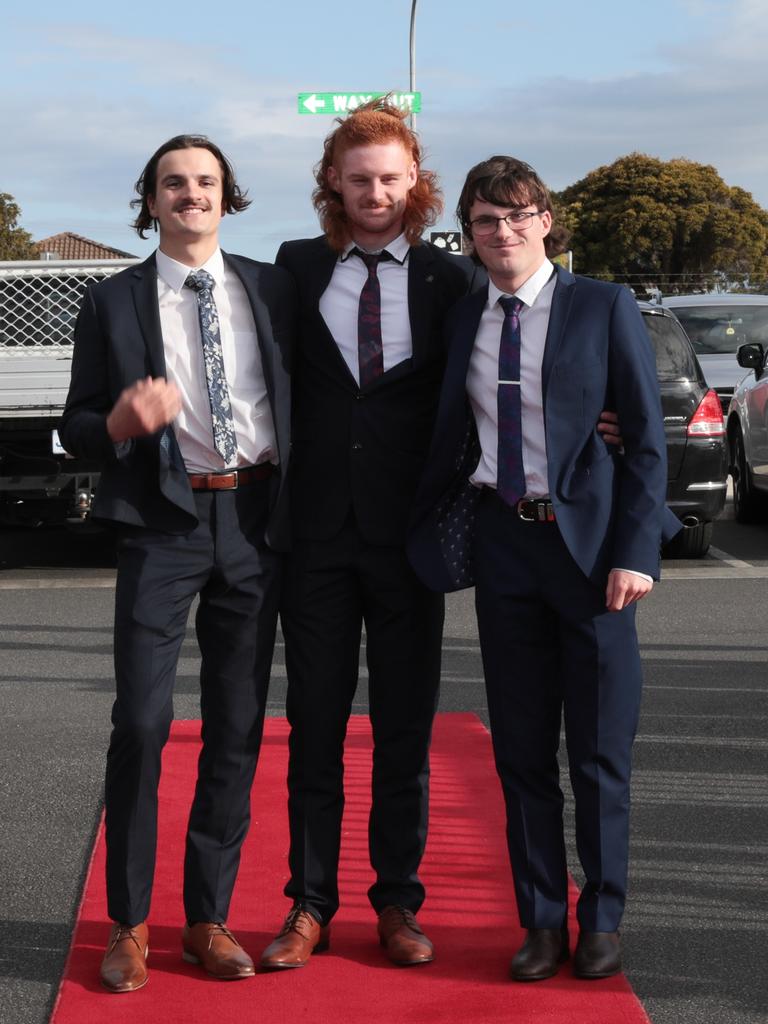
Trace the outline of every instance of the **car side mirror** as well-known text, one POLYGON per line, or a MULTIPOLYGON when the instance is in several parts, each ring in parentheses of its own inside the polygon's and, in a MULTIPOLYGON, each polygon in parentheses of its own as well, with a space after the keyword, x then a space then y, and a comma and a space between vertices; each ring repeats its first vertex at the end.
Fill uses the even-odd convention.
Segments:
POLYGON ((758 343, 750 343, 741 345, 737 349, 736 356, 738 364, 745 369, 754 369, 759 374, 763 368, 765 360, 765 355, 762 344, 758 343))

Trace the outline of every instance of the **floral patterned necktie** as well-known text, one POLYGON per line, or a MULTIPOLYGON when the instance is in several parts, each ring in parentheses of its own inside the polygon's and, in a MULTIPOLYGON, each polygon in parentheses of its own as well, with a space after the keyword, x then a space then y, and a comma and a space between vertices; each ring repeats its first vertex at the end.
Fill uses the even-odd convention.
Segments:
POLYGON ((213 277, 204 269, 190 272, 184 284, 196 292, 197 304, 207 385, 212 421, 212 429, 215 449, 224 461, 226 467, 236 463, 237 443, 228 388, 224 368, 219 325, 219 318, 212 291, 214 283, 213 277))
POLYGON ((361 290, 358 313, 358 352, 360 387, 364 387, 383 374, 383 349, 381 325, 381 308, 380 287, 377 271, 378 262, 392 259, 391 255, 385 250, 379 253, 366 253, 355 246, 349 254, 358 256, 365 264, 368 270, 368 276, 361 290))
POLYGON ((519 315, 525 304, 517 297, 501 296, 498 301, 504 312, 504 318, 500 340, 497 399, 498 417, 497 494, 512 507, 525 495, 526 485, 522 453, 520 360, 521 337, 519 315))

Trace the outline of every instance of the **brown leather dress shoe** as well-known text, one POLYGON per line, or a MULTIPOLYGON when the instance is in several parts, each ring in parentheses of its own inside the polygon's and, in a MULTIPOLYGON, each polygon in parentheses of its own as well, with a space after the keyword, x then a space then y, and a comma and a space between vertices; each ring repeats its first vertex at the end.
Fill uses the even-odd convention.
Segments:
POLYGON ((582 930, 578 937, 573 966, 574 975, 583 979, 599 979, 613 976, 622 970, 619 936, 617 932, 590 932, 582 930))
POLYGON ((378 917, 378 932, 381 944, 385 949, 390 960, 400 966, 409 966, 431 962, 434 958, 433 945, 421 929, 411 911, 399 905, 385 907, 378 917))
POLYGON ((268 969, 304 967, 312 953, 322 952, 328 949, 330 944, 330 926, 322 926, 311 914, 296 903, 287 916, 281 930, 271 944, 266 948, 261 958, 261 966, 268 969))
POLYGON ((149 978, 146 962, 148 953, 148 927, 143 922, 132 927, 116 924, 112 927, 106 951, 100 969, 101 982, 111 993, 122 993, 134 991, 144 986, 149 978))
POLYGON ((532 981, 543 980, 556 974, 560 965, 569 959, 569 938, 567 929, 540 929, 534 928, 528 930, 525 942, 511 962, 509 973, 512 979, 519 981, 532 981))
POLYGON ((208 974, 220 980, 238 980, 254 976, 255 968, 252 960, 223 923, 207 922, 200 922, 193 925, 185 925, 182 933, 183 959, 187 962, 201 965, 208 974))

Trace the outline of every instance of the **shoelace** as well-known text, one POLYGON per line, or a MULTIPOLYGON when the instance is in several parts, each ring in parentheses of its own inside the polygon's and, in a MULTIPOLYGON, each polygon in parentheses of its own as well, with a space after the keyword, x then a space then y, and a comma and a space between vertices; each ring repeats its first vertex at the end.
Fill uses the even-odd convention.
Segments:
POLYGON ((408 909, 399 905, 395 905, 386 909, 381 916, 383 920, 382 923, 384 927, 392 927, 394 930, 401 925, 405 925, 418 934, 423 934, 422 930, 418 924, 413 913, 408 909))
POLYGON ((235 945, 239 945, 234 936, 223 923, 213 923, 210 927, 208 934, 208 949, 211 949, 214 939, 219 936, 224 936, 231 940, 235 945))
POLYGON ((139 939, 133 927, 129 926, 118 925, 108 951, 110 953, 115 949, 120 942, 128 940, 132 941, 140 952, 142 951, 139 939))
POLYGON ((305 938, 309 938, 308 932, 314 919, 308 912, 299 907, 294 907, 287 916, 279 936, 287 935, 290 931, 294 931, 305 938))

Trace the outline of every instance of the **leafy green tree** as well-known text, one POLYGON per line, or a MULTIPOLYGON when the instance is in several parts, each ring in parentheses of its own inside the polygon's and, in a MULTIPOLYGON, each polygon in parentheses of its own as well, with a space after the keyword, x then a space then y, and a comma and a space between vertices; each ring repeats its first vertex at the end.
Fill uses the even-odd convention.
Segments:
POLYGON ((13 196, 7 193, 0 193, 0 261, 34 259, 37 255, 33 245, 31 236, 28 232, 17 226, 21 211, 13 196))
POLYGON ((659 287, 665 294, 709 290, 716 288, 759 290, 768 286, 768 211, 761 208, 745 190, 725 184, 714 167, 681 158, 665 161, 635 152, 599 168, 555 196, 559 214, 571 231, 575 270, 585 274, 629 283, 637 292, 659 287))

